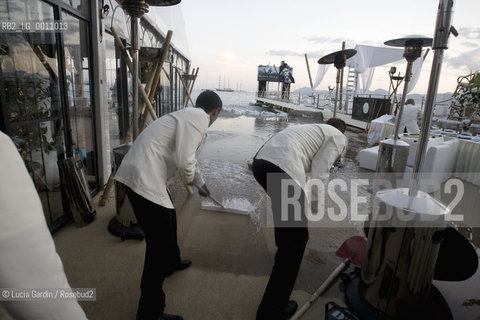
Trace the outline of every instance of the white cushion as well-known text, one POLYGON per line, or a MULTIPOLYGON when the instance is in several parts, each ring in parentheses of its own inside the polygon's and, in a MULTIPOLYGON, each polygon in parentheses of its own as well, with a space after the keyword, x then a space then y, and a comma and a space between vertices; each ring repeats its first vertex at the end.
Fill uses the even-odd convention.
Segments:
POLYGON ((360 167, 363 168, 375 171, 376 169, 377 159, 379 150, 379 146, 363 149, 358 153, 357 158, 360 167))
MULTIPOLYGON (((413 167, 414 165, 417 149, 418 145, 418 141, 414 142, 408 142, 410 145, 409 151, 409 155, 407 159, 407 166, 413 167)), ((444 142, 444 139, 441 135, 440 137, 430 138, 428 143, 427 146, 427 153, 429 148, 435 145, 437 145, 444 142)))
MULTIPOLYGON (((453 139, 432 146, 428 149, 423 166, 423 172, 421 176, 419 188, 423 191, 430 193, 440 190, 441 185, 451 177, 454 169, 456 160, 459 143, 458 139, 453 139)), ((408 187, 413 169, 407 166, 403 181, 403 186, 408 187)))

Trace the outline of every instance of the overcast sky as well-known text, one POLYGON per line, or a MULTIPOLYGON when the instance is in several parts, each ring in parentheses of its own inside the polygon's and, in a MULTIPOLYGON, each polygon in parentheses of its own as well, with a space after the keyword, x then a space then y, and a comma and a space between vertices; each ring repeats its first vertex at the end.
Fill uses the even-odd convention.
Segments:
MULTIPOLYGON (((232 88, 253 91, 257 89, 257 65, 279 65, 283 59, 294 69, 295 83, 291 90, 310 86, 305 58, 306 53, 314 82, 318 66, 317 60, 325 55, 341 49, 342 41, 346 41, 346 49, 353 48, 358 44, 382 46, 385 41, 413 35, 433 36, 439 0, 405 0, 401 1, 369 0, 362 1, 354 0, 332 1, 310 0, 245 0, 241 1, 209 0, 182 0, 182 7, 193 68, 199 67, 199 76, 195 88, 217 88, 220 80, 232 88)), ((480 69, 480 0, 460 0, 455 2, 452 24, 460 32, 457 38, 450 36, 449 49, 445 50, 438 92, 454 92, 457 77, 480 69)), ((388 91, 389 81, 387 70, 394 64, 403 76, 407 61, 376 68, 371 90, 382 88, 388 91)), ((422 73, 413 93, 426 93, 434 51, 430 51, 423 65, 422 73)), ((336 69, 331 66, 318 89, 325 90, 330 86, 335 86, 336 69)))

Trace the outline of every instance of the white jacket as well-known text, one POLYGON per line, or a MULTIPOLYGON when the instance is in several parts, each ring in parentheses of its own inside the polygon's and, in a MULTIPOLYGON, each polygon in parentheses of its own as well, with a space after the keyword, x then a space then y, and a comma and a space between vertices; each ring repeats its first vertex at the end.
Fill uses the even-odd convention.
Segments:
POLYGON ((139 135, 124 158, 115 176, 116 180, 126 185, 143 197, 157 204, 167 208, 174 208, 167 191, 167 186, 173 179, 178 170, 183 181, 188 184, 201 177, 197 165, 196 152, 204 140, 209 125, 210 117, 203 109, 189 107, 163 116, 152 123, 139 135))
MULTIPOLYGON (((56 251, 55 245, 46 223, 41 202, 31 178, 15 146, 9 137, 0 131, 0 176, 4 182, 0 184, 0 288, 16 288, 33 289, 60 288, 71 289, 65 274, 62 262, 56 251)), ((70 319, 75 320, 86 320, 86 316, 76 299, 49 299, 38 301, 33 299, 25 301, 5 301, 1 302, 6 308, 13 319, 58 320, 70 319)))
POLYGON ((420 134, 420 129, 417 121, 421 119, 423 114, 419 106, 409 104, 405 104, 402 115, 401 122, 399 125, 399 134, 403 133, 406 126, 406 128, 408 133, 413 134, 420 134))
POLYGON ((278 166, 300 185, 303 189, 308 178, 325 178, 334 162, 341 154, 345 148, 347 143, 347 137, 333 126, 326 124, 303 124, 288 127, 276 134, 262 146, 255 158, 266 160, 278 166))

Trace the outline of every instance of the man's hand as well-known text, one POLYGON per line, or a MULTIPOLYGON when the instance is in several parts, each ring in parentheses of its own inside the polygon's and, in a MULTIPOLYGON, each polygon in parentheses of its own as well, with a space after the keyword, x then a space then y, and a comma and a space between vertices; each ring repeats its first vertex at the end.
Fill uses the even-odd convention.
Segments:
POLYGON ((189 184, 194 186, 199 189, 198 190, 199 194, 204 197, 208 197, 210 194, 210 192, 202 176, 200 175, 196 175, 194 179, 194 180, 189 184))
POLYGON ((203 186, 197 186, 198 190, 198 192, 201 196, 205 197, 208 197, 210 194, 210 192, 207 186, 206 185, 206 184, 201 185, 203 186))

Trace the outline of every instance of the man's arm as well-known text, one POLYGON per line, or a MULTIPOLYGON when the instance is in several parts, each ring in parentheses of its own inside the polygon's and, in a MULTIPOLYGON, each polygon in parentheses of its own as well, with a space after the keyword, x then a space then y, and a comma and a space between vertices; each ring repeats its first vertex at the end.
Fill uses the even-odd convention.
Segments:
POLYGON ((310 177, 314 178, 327 178, 329 171, 333 164, 343 152, 346 146, 346 138, 343 134, 336 136, 330 136, 326 137, 324 142, 313 158, 312 161, 310 177))
POLYGON ((197 119, 194 118, 190 119, 183 119, 178 123, 177 128, 175 145, 176 155, 176 165, 179 170, 183 180, 187 184, 195 183, 195 181, 201 179, 201 175, 197 167, 196 152, 202 143, 208 128, 208 120, 204 121, 200 118, 197 119))

